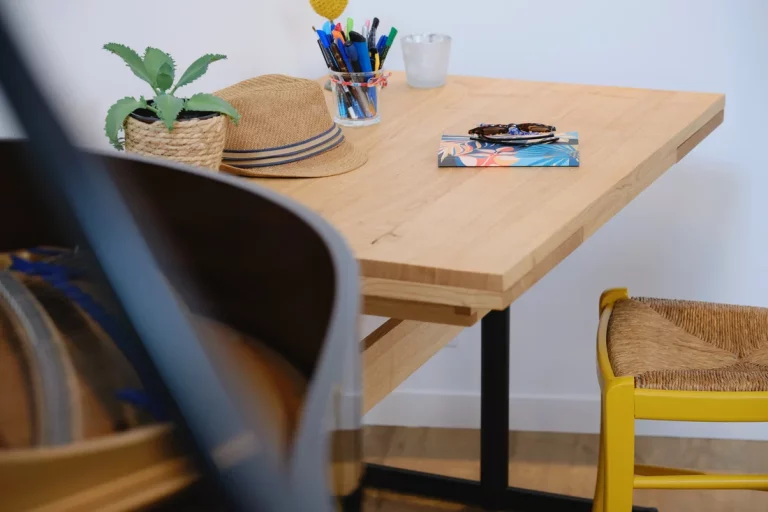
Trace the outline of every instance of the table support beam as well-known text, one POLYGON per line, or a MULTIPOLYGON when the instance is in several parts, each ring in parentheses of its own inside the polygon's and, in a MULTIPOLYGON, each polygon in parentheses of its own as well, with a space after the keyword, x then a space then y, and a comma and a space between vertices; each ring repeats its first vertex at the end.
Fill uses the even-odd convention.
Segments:
POLYGON ((451 341, 462 331, 462 327, 405 320, 390 319, 362 341, 363 399, 363 413, 367 413, 377 404, 451 341))

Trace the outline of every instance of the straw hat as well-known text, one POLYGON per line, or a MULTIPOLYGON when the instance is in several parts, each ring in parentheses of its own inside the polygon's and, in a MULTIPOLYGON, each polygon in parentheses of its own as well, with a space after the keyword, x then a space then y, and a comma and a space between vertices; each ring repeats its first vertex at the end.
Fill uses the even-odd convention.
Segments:
POLYGON ((222 163, 220 170, 234 174, 253 177, 324 177, 348 172, 363 165, 367 160, 367 156, 353 147, 344 137, 340 127, 334 123, 328 111, 321 86, 313 81, 281 75, 265 75, 244 81, 214 93, 232 104, 243 115, 238 126, 229 123, 222 163))

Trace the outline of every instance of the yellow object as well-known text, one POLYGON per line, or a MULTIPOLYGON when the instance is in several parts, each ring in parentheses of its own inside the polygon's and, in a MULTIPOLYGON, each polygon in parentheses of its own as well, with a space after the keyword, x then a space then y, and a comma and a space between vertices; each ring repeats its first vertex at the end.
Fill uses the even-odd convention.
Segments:
POLYGON ((376 53, 375 56, 375 67, 374 71, 378 71, 380 67, 380 58, 378 53, 376 53))
POLYGON ((634 376, 617 377, 611 365, 607 343, 609 323, 615 302, 629 297, 626 289, 611 289, 601 295, 599 307, 600 319, 597 341, 598 374, 602 393, 600 447, 598 471, 593 512, 631 512, 633 489, 735 489, 768 490, 768 475, 710 474, 692 470, 638 465, 634 465, 634 420, 639 419, 724 422, 768 422, 768 392, 713 392, 677 391, 635 388, 634 376))
POLYGON ((348 0, 310 0, 310 4, 315 12, 322 17, 328 20, 332 21, 340 17, 347 6, 348 0))

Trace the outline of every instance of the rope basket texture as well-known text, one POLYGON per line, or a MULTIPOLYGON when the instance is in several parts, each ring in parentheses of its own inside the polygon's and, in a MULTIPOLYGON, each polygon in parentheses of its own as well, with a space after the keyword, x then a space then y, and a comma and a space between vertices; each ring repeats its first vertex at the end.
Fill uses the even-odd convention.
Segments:
POLYGON ((159 121, 148 123, 129 116, 124 126, 125 134, 125 147, 127 151, 153 157, 167 159, 212 170, 217 171, 221 162, 224 148, 226 133, 226 116, 217 115, 206 119, 192 119, 174 122, 173 131, 169 132, 164 123, 159 121))
POLYGON ((617 376, 634 376, 636 388, 684 391, 768 392, 768 308, 708 303, 691 301, 643 298, 618 301, 614 306, 608 326, 608 350, 612 368, 617 376))

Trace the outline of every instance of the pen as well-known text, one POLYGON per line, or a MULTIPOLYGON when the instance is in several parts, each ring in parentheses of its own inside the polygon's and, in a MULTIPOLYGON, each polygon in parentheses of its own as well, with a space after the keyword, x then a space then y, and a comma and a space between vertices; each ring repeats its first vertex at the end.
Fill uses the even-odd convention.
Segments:
POLYGON ((364 36, 357 32, 350 32, 350 41, 357 57, 356 60, 362 72, 371 72, 370 56, 368 52, 367 40, 364 36))
MULTIPOLYGON (((354 48, 357 55, 357 62, 361 70, 365 75, 366 80, 373 78, 371 61, 366 38, 362 35, 354 31, 350 33, 350 39, 352 43, 352 48, 354 48)), ((377 101, 377 96, 375 87, 367 87, 367 96, 375 107, 377 101)))
POLYGON ((381 53, 381 57, 382 65, 388 54, 389 50, 391 47, 398 32, 396 28, 392 27, 388 36, 386 44, 381 53))
MULTIPOLYGON (((340 117, 352 117, 350 110, 346 105, 350 104, 343 91, 340 87, 333 88, 334 93, 335 91, 337 106, 340 117)), ((325 59, 327 65, 330 70, 333 70, 333 67, 328 59, 323 47, 322 43, 318 39, 318 43, 325 59)))
POLYGON ((347 30, 347 34, 354 30, 354 22, 353 18, 349 17, 348 16, 346 26, 347 30))
POLYGON ((369 49, 373 70, 375 72, 379 71, 380 67, 380 57, 378 52, 375 48, 369 49))
POLYGON ((381 54, 383 50, 386 45, 388 39, 386 35, 381 35, 377 44, 376 47, 378 53, 381 54))
POLYGON ((337 91, 340 96, 340 103, 344 105, 349 117, 355 119, 365 117, 356 101, 347 87, 337 83, 337 91))
MULTIPOLYGON (((371 49, 370 48, 371 60, 374 73, 380 71, 380 59, 377 50, 375 48, 371 49)), ((378 110, 377 92, 374 87, 373 94, 368 95, 373 99, 375 108, 378 110)))
POLYGON ((317 42, 320 47, 323 57, 329 69, 334 69, 330 59, 329 60, 330 55, 325 51, 324 42, 324 32, 315 28, 313 25, 312 29, 316 34, 318 38, 317 42))
POLYGON ((362 68, 358 51, 358 49, 353 43, 348 43, 344 46, 351 65, 351 72, 358 73, 362 72, 362 68))
POLYGON ((322 54, 327 67, 332 70, 334 70, 334 67, 328 57, 323 46, 322 42, 318 38, 317 42, 322 54))
POLYGON ((348 73, 349 69, 347 65, 347 62, 339 49, 338 41, 334 42, 336 43, 330 45, 331 53, 337 63, 340 72, 348 73))
POLYGON ((379 23, 379 19, 376 17, 374 17, 367 40, 368 46, 370 48, 375 48, 376 44, 376 34, 378 27, 379 23))
POLYGON ((324 55, 326 56, 329 63, 329 68, 335 71, 340 71, 340 68, 336 60, 331 51, 329 40, 327 35, 322 31, 317 31, 324 55))
POLYGON ((355 114, 349 117, 358 118, 362 118, 366 116, 357 99, 356 100, 356 96, 348 86, 341 84, 336 84, 343 93, 346 100, 346 104, 350 106, 348 110, 350 114, 355 114))
MULTIPOLYGON (((336 39, 334 47, 338 49, 338 52, 344 64, 346 69, 341 71, 350 73, 354 71, 351 61, 347 53, 346 48, 341 39, 336 39)), ((341 65, 341 62, 338 63, 341 65)))

